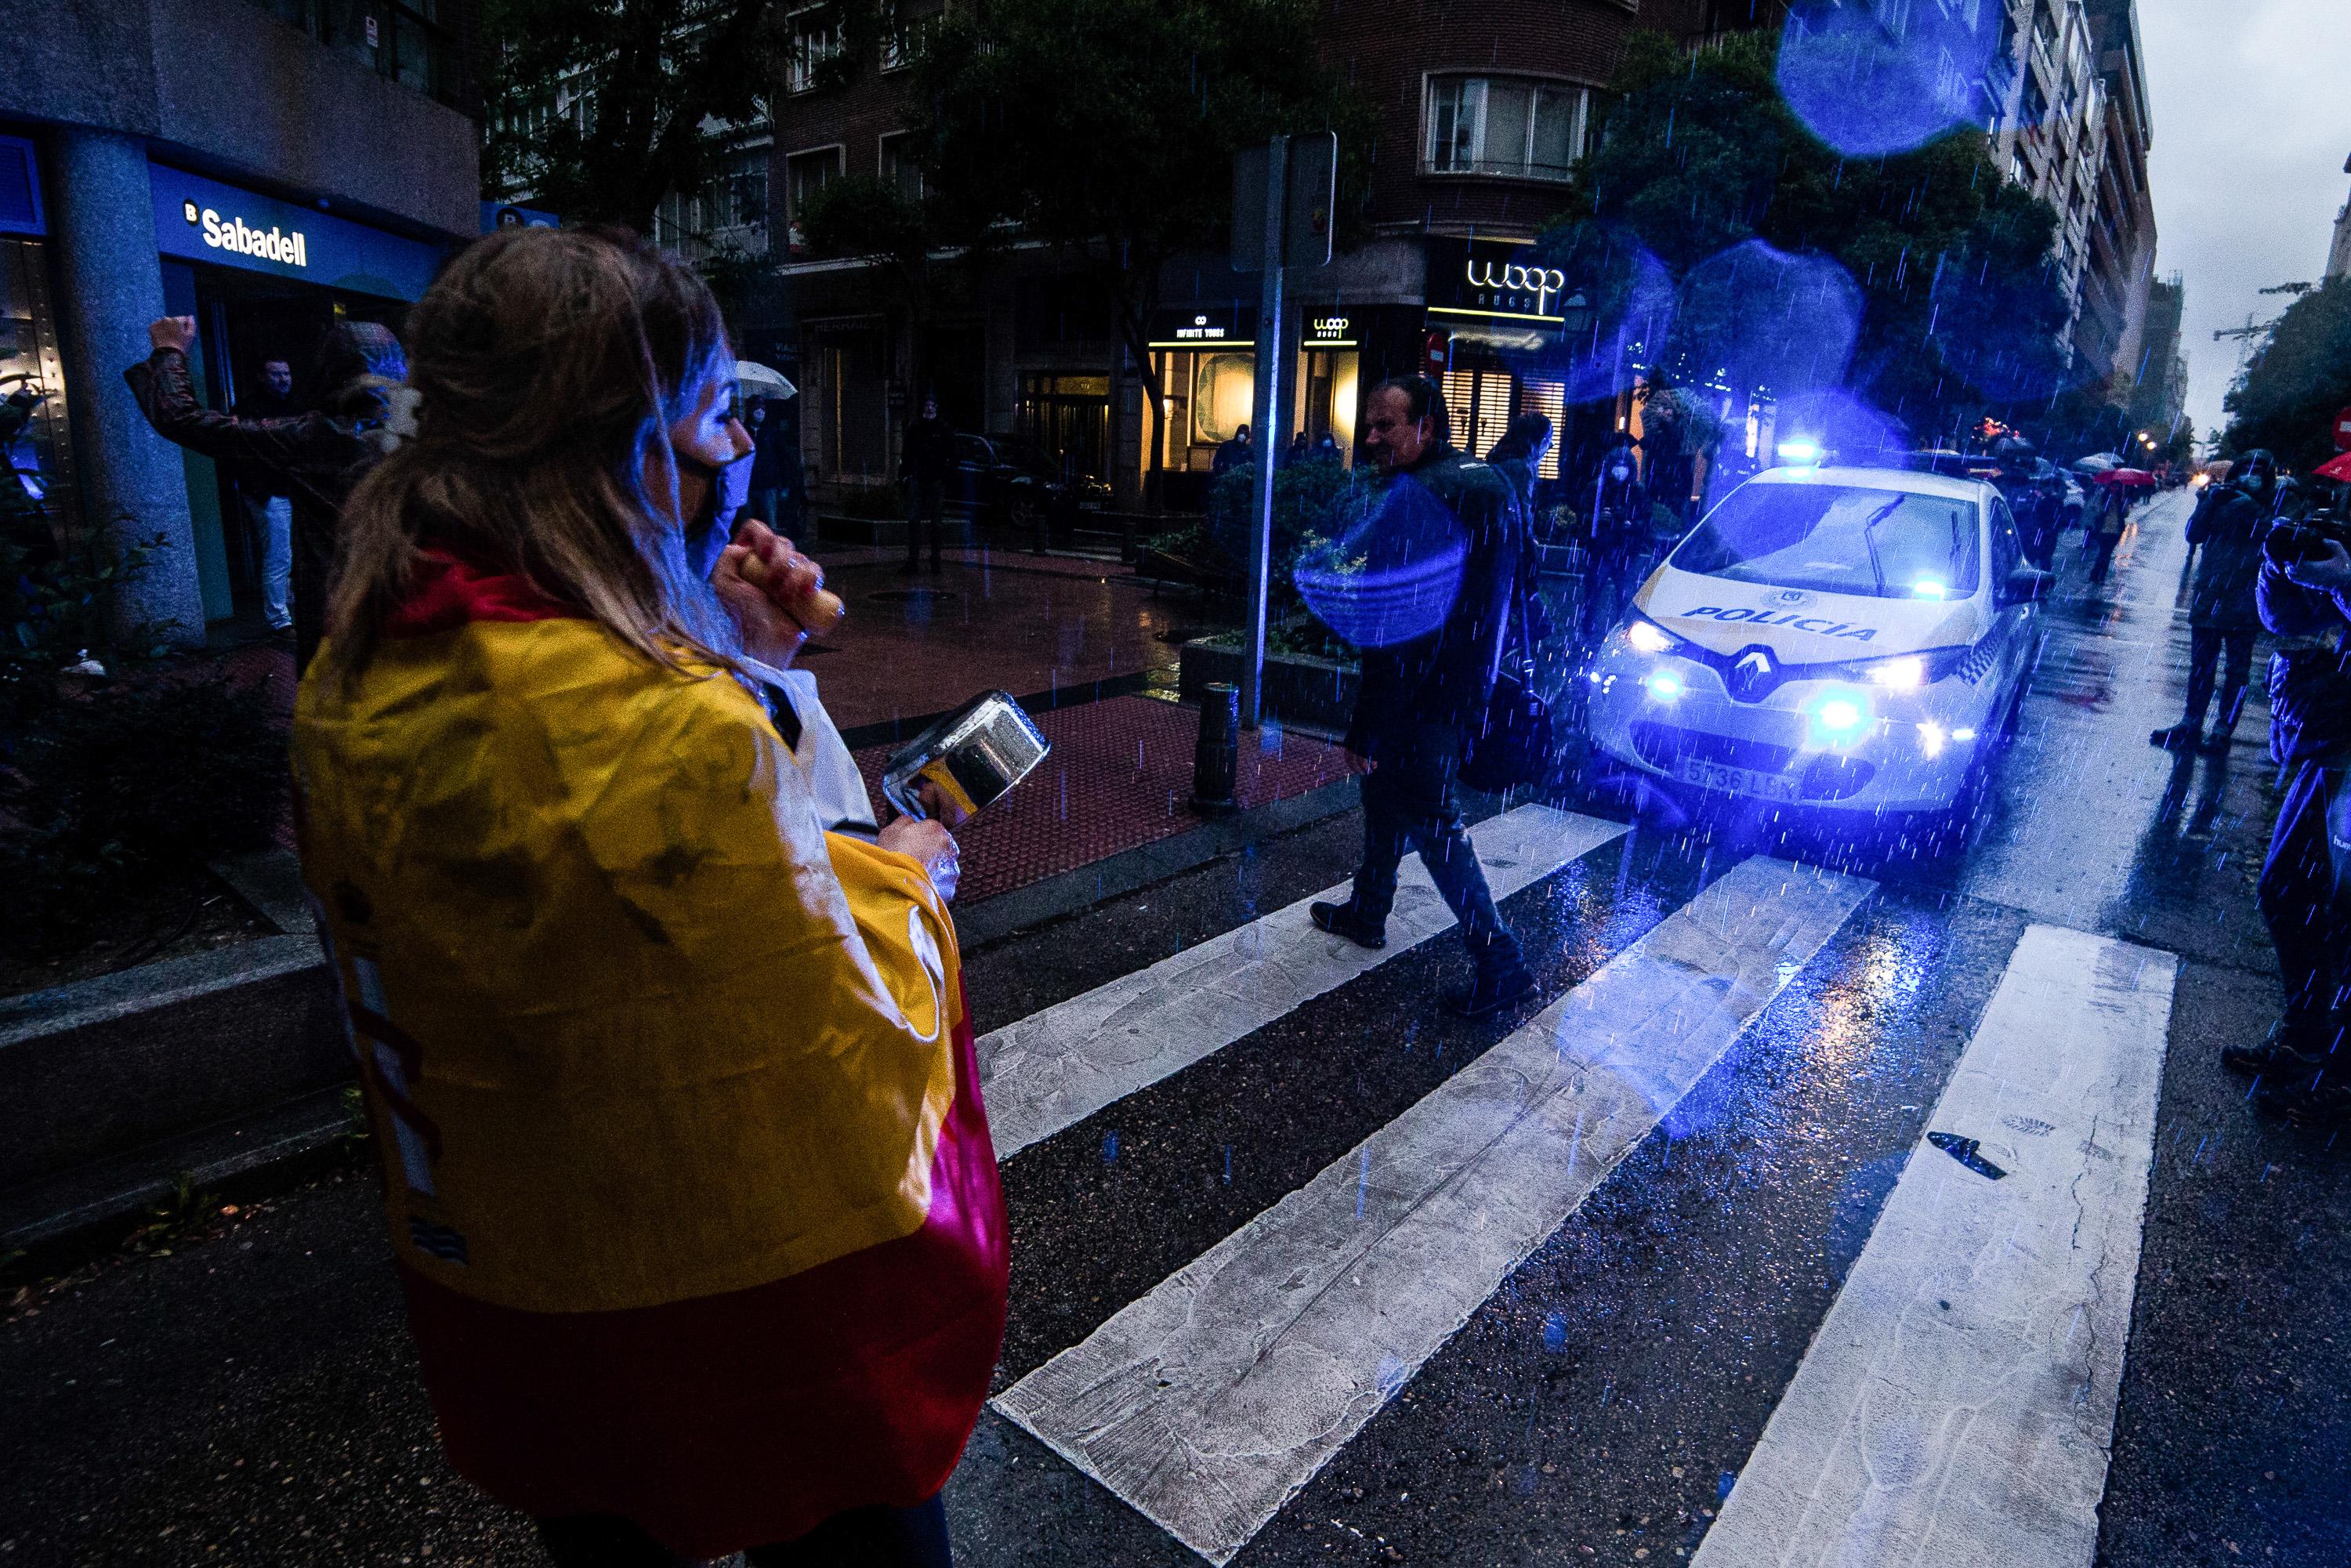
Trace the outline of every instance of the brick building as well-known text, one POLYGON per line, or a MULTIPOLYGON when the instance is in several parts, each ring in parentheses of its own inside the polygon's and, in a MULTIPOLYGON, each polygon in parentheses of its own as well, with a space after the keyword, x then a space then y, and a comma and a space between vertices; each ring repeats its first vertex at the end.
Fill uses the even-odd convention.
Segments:
MULTIPOLYGON (((1146 366, 1115 345, 1110 318, 1040 249, 996 257, 983 273, 943 258, 914 278, 888 263, 812 258, 799 242, 799 214, 810 194, 846 174, 920 186, 903 133, 915 117, 910 59, 921 29, 949 0, 912 0, 865 68, 837 87, 820 68, 847 46, 840 24, 821 6, 797 15, 794 59, 768 125, 743 138, 728 187, 676 214, 674 237, 714 235, 772 261, 772 287, 746 321, 747 350, 784 365, 798 383, 802 457, 819 498, 838 502, 893 479, 900 433, 928 392, 960 430, 1011 435, 1065 468, 1105 479, 1122 506, 1134 503, 1151 466, 1144 395, 1155 390, 1167 413, 1164 464, 1172 505, 1196 504, 1216 446, 1249 416, 1257 345, 1257 278, 1207 253, 1170 264, 1146 366)), ((1520 353, 1573 307, 1546 290, 1509 287, 1512 268, 1605 116, 1600 92, 1635 27, 1660 30, 1692 42, 1785 21, 1784 0, 1550 0, 1537 7, 1492 0, 1420 0, 1405 12, 1357 0, 1325 0, 1320 36, 1326 59, 1366 94, 1379 120, 1364 241, 1321 270, 1290 276, 1301 350, 1291 428, 1352 447, 1362 392, 1382 375, 1425 369, 1444 378, 1465 443, 1483 449, 1522 408, 1562 415, 1566 391, 1520 353)), ((2108 378, 2137 356, 2155 241, 2145 158, 2152 139, 2132 0, 1983 0, 1973 25, 1996 34, 1987 70, 1968 89, 2003 170, 2061 214, 2053 258, 2074 314, 2067 336, 2086 377, 2108 378)), ((1638 413, 1623 399, 1583 418, 1637 427, 1638 413)))
MULTIPOLYGON (((1255 363, 1258 279, 1207 254, 1170 264, 1149 336, 1155 365, 1138 365, 1113 341, 1111 319, 1042 253, 1013 252, 977 276, 946 263, 913 280, 887 264, 816 259, 791 254, 799 210, 812 192, 844 173, 919 184, 896 139, 914 116, 904 55, 885 37, 877 60, 845 87, 820 89, 813 66, 842 45, 811 10, 789 84, 772 107, 770 230, 788 238, 774 269, 783 286, 771 311, 747 323, 746 340, 786 362, 799 387, 802 455, 816 493, 833 501, 893 476, 900 433, 927 391, 961 430, 1013 434, 1055 461, 1109 481, 1120 503, 1133 504, 1150 467, 1144 391, 1155 384, 1166 407, 1167 499, 1177 507, 1198 500, 1215 446, 1248 418, 1255 363), (912 290, 928 289, 919 340, 912 290)), ((1561 413, 1563 386, 1514 374, 1502 355, 1562 307, 1547 290, 1539 298, 1477 281, 1507 278, 1511 259, 1557 208, 1556 196, 1603 118, 1597 95, 1634 28, 1653 28, 1696 39, 1748 19, 1751 0, 1554 0, 1537 7, 1483 0, 1417 6, 1403 27, 1395 7, 1327 0, 1321 37, 1329 63, 1364 90, 1381 119, 1366 215, 1370 238, 1324 269, 1290 275, 1301 343, 1293 428, 1352 449, 1362 392, 1383 374, 1430 368, 1445 377, 1467 437, 1482 448, 1520 407, 1561 413)))

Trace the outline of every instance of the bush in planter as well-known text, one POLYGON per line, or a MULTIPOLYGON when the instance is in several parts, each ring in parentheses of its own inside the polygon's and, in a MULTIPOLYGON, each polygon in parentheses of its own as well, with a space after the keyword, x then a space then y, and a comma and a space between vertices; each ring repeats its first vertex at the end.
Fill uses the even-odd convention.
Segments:
MULTIPOLYGON (((1350 470, 1333 457, 1319 457, 1280 465, 1274 479, 1273 520, 1268 597, 1270 620, 1288 619, 1304 608, 1292 579, 1301 555, 1324 549, 1384 487, 1370 469, 1350 470)), ((1230 470, 1211 483, 1202 530, 1204 541, 1238 575, 1246 576, 1259 471, 1253 463, 1230 470)))
POLYGON ((21 954, 49 953, 72 945, 109 909, 164 872, 267 843, 287 785, 286 744, 261 691, 216 679, 150 678, 106 684, 84 695, 66 695, 50 703, 13 749, 0 778, 0 949, 21 954))

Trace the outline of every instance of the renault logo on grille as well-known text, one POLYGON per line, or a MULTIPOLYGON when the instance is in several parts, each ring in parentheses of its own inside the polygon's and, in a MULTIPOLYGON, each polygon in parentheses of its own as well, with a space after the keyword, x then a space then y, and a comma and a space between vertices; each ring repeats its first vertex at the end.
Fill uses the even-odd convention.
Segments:
POLYGON ((1775 666, 1769 651, 1753 646, 1739 656, 1732 664, 1728 684, 1732 695, 1742 700, 1754 700, 1768 691, 1774 683, 1775 666))

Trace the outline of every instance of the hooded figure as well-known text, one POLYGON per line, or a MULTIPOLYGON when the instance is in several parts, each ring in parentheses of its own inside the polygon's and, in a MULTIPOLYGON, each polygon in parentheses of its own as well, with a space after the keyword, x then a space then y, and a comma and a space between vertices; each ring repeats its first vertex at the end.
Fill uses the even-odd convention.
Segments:
POLYGON ((157 432, 178 445, 281 483, 292 499, 293 605, 298 674, 307 667, 324 635, 327 590, 336 555, 342 506, 360 477, 397 438, 401 400, 393 395, 407 371, 400 342, 389 329, 376 322, 338 319, 316 351, 312 384, 321 390, 317 410, 286 416, 251 419, 206 409, 195 397, 187 350, 195 335, 192 318, 164 318, 151 325, 152 355, 124 373, 141 408, 157 432))

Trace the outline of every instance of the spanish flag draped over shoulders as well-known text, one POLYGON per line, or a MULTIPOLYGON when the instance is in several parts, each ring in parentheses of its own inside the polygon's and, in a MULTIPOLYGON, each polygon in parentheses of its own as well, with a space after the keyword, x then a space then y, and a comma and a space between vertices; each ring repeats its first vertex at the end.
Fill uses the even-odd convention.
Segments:
POLYGON ((920 1502, 945 1483, 977 1416, 1004 1330, 1008 1258, 1000 1190, 977 1082, 953 926, 914 860, 820 831, 802 777, 758 704, 732 679, 663 670, 528 585, 428 551, 409 601, 354 685, 329 675, 303 683, 293 737, 306 878, 324 912, 385 1177, 391 1230, 425 1380, 455 1467, 496 1499, 537 1516, 611 1512, 635 1521, 674 1552, 705 1557, 799 1534, 842 1508, 920 1502))

